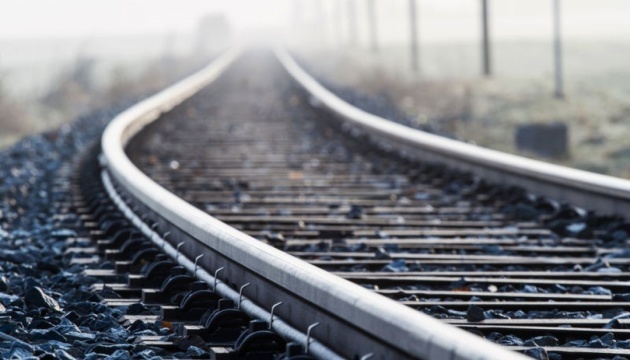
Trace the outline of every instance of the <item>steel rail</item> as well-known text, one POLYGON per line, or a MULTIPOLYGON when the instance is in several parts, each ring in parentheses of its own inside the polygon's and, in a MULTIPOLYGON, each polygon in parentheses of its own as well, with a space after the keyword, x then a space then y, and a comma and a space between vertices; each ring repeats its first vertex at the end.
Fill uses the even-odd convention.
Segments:
POLYGON ((216 277, 236 289, 247 283, 252 284, 245 289, 245 295, 257 303, 257 307, 269 309, 280 301, 285 303, 276 310, 279 319, 272 322, 273 329, 281 330, 277 324, 304 330, 317 321, 323 324, 313 331, 314 342, 310 345, 311 353, 325 359, 328 354, 314 352, 318 346, 331 348, 347 359, 372 354, 372 359, 398 358, 449 359, 525 359, 522 355, 507 350, 462 330, 455 328, 322 270, 267 245, 223 223, 184 201, 155 183, 134 166, 124 152, 131 139, 152 122, 218 77, 239 54, 235 50, 221 57, 202 71, 134 106, 116 117, 104 132, 102 139, 102 162, 112 183, 117 187, 121 198, 127 198, 127 207, 139 209, 144 216, 159 224, 160 231, 167 229, 171 234, 167 239, 172 247, 177 245, 179 253, 194 258, 201 253, 210 253, 199 260, 199 266, 210 273, 221 267, 226 267, 216 277))
POLYGON ((450 139, 398 124, 369 113, 349 104, 325 88, 298 65, 285 48, 276 45, 275 53, 289 74, 308 92, 315 102, 352 126, 361 130, 388 147, 400 150, 403 154, 417 159, 451 165, 455 168, 469 171, 481 177, 495 182, 520 186, 534 193, 606 214, 627 214, 630 210, 630 181, 517 156, 450 139))
MULTIPOLYGON (((166 254, 193 274, 199 279, 213 285, 213 291, 219 295, 232 300, 237 304, 239 308, 253 318, 262 319, 269 319, 275 315, 256 305, 256 303, 217 278, 205 270, 198 267, 198 262, 181 255, 177 247, 165 241, 165 237, 154 231, 143 219, 141 215, 134 212, 126 203, 117 192, 107 171, 103 171, 101 175, 101 179, 108 194, 114 203, 130 222, 135 226, 157 246, 161 248, 166 254)), ((342 359, 339 355, 324 346, 320 343, 312 341, 307 335, 299 331, 280 319, 274 319, 272 326, 274 330, 281 334, 286 338, 290 340, 304 345, 308 344, 308 349, 310 353, 325 359, 342 359)))

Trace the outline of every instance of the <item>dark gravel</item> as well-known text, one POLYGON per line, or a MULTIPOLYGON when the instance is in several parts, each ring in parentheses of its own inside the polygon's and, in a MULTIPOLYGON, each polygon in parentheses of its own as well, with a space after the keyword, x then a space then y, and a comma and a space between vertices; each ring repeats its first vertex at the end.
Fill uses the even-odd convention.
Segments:
MULTIPOLYGON (((360 237, 340 226, 340 230, 331 230, 318 220, 296 221, 296 229, 261 225, 261 240, 287 251, 304 252, 303 258, 323 264, 338 252, 354 252, 374 256, 369 260, 381 260, 375 265, 347 265, 326 267, 335 271, 377 271, 389 273, 455 271, 485 271, 489 272, 514 271, 530 271, 614 273, 630 271, 628 265, 615 263, 610 259, 629 258, 630 254, 625 243, 630 233, 630 225, 621 217, 599 215, 529 193, 521 188, 491 184, 470 174, 438 164, 413 162, 402 159, 395 160, 387 149, 380 151, 358 134, 350 133, 355 138, 342 140, 331 135, 347 130, 333 120, 320 128, 307 121, 330 118, 324 111, 299 106, 310 101, 300 90, 277 79, 273 79, 275 93, 263 83, 251 78, 227 86, 225 77, 217 83, 215 90, 209 89, 191 102, 188 109, 175 110, 170 116, 178 120, 169 124, 165 121, 163 130, 153 138, 148 134, 147 148, 154 144, 147 158, 138 155, 137 163, 145 165, 146 172, 160 174, 165 186, 177 192, 175 172, 194 173, 197 179, 208 174, 208 181, 201 184, 196 190, 232 193, 234 199, 199 201, 201 207, 210 213, 228 210, 234 212, 255 210, 262 215, 276 211, 271 205, 246 205, 250 194, 262 189, 248 183, 248 177, 217 180, 216 175, 206 173, 209 166, 179 161, 196 149, 185 146, 187 142, 194 144, 204 141, 221 142, 216 133, 239 137, 239 126, 251 132, 265 132, 265 127, 238 123, 251 118, 263 123, 267 118, 300 119, 299 123, 286 125, 288 136, 294 143, 284 144, 282 139, 277 139, 278 143, 291 148, 290 154, 306 154, 318 159, 330 158, 340 163, 353 163, 348 168, 350 173, 378 175, 404 174, 410 185, 393 180, 384 188, 400 190, 401 196, 396 197, 401 204, 417 204, 431 203, 431 207, 485 207, 498 209, 497 213, 508 220, 499 229, 518 230, 519 223, 532 222, 553 233, 542 235, 497 235, 498 240, 518 240, 518 246, 480 245, 458 249, 446 248, 410 247, 394 244, 371 245, 369 240, 380 239, 402 240, 386 229, 374 229, 374 235, 360 237), (536 248, 559 249, 575 241, 589 252, 577 252, 576 258, 589 256, 589 260, 554 264, 458 264, 438 265, 400 258, 400 254, 479 255, 545 257, 545 252, 536 248), (218 121, 210 134, 202 135, 205 127, 194 121, 206 122, 210 119, 193 114, 239 114, 226 131, 218 121), (294 236, 300 241, 287 245, 294 239, 291 231, 303 228, 320 232, 312 241, 304 241, 305 236, 294 236), (233 100, 227 95, 231 91, 238 91, 240 96, 247 99, 247 106, 240 103, 231 108, 233 100), (412 185, 427 184, 440 192, 427 192, 412 185), (589 253, 593 249, 616 249, 612 252, 589 253), (200 137, 191 141, 190 132, 200 137), (178 158, 176 169, 169 165, 178 158), (368 158, 370 166, 363 165, 362 161, 368 158)), ((577 311, 558 309, 549 306, 518 309, 500 307, 504 299, 492 297, 492 293, 542 294, 581 294, 611 296, 615 302, 628 298, 627 290, 618 286, 574 286, 562 283, 548 284, 515 282, 514 284, 474 282, 463 279, 451 282, 435 284, 404 282, 400 286, 387 283, 359 283, 366 288, 385 290, 452 290, 485 293, 485 299, 470 297, 469 302, 488 301, 497 303, 449 309, 444 306, 423 306, 421 302, 462 301, 461 297, 409 295, 391 295, 399 300, 418 301, 419 310, 439 319, 464 319, 472 324, 489 319, 598 319, 625 316, 625 308, 610 308, 577 311)), ((527 354, 536 358, 562 358, 559 354, 547 353, 541 347, 572 346, 596 348, 626 348, 623 340, 604 336, 585 338, 582 342, 573 344, 565 337, 558 338, 544 334, 528 335, 502 333, 486 338, 505 345, 532 347, 527 354)), ((386 97, 370 98, 320 78, 322 83, 343 99, 365 110, 405 124, 411 121, 386 97)), ((376 217, 367 206, 353 205, 341 212, 333 201, 327 216, 343 222, 376 217)), ((482 211, 468 213, 463 220, 491 221, 493 216, 482 211)), ((287 156, 287 169, 312 170, 311 162, 293 164, 292 157, 287 156)), ((296 216, 289 205, 284 205, 276 216, 296 216)), ((256 155, 268 146, 271 152, 276 151, 274 142, 255 148, 256 155)), ((320 164, 318 169, 322 174, 340 172, 339 168, 329 169, 320 164)), ((461 235, 456 239, 475 240, 488 237, 477 235, 461 235)), ((613 320, 604 328, 613 329, 621 328, 619 320, 613 320)), ((249 169, 247 156, 243 155, 243 169, 249 169)), ((304 194, 314 189, 304 184, 304 194)), ((398 226, 414 229, 401 221, 398 226)), ((563 256, 562 251, 556 251, 552 256, 563 256)), ((243 76, 247 69, 243 67, 238 75, 243 76)), ((185 190, 193 190, 192 186, 188 182, 185 190)), ((344 260, 353 260, 351 255, 344 256, 344 260)), ((398 219, 406 220, 403 213, 398 219)))
POLYGON ((82 275, 83 266, 70 265, 71 256, 64 254, 68 241, 76 237, 80 222, 76 214, 68 213, 62 221, 55 217, 57 210, 54 205, 60 201, 70 201, 69 184, 74 162, 78 155, 97 139, 106 123, 129 104, 124 104, 107 110, 96 111, 56 130, 28 137, 6 150, 0 152, 0 353, 2 358, 25 359, 103 359, 149 359, 159 355, 161 350, 132 345, 128 341, 138 334, 151 335, 167 334, 168 330, 153 324, 137 325, 125 330, 116 320, 128 309, 107 307, 98 303, 103 297, 88 290, 95 280, 82 275))
MULTIPOLYGON (((124 106, 102 111, 97 111, 57 130, 26 138, 11 148, 0 153, 0 352, 3 358, 118 359, 149 359, 167 355, 160 350, 132 344, 134 336, 143 335, 164 335, 169 331, 158 324, 135 323, 129 328, 122 327, 117 320, 120 315, 141 313, 146 310, 138 306, 111 308, 98 303, 104 296, 88 291, 95 280, 81 274, 84 266, 70 265, 71 256, 64 254, 68 241, 76 237, 80 222, 76 214, 68 214, 63 221, 53 220, 56 213, 55 202, 69 200, 68 183, 76 156, 97 139, 106 123, 124 106)), ((464 173, 427 166, 422 169, 446 180, 441 184, 445 192, 440 201, 456 203, 459 195, 472 186, 487 194, 486 205, 505 203, 502 212, 516 219, 543 221, 557 236, 593 240, 593 247, 617 247, 623 244, 630 233, 630 226, 623 218, 600 216, 528 194, 522 189, 488 185, 480 181, 472 183, 464 173)), ((474 322, 495 318, 614 318, 605 328, 619 328, 618 319, 629 317, 623 309, 612 309, 606 312, 584 311, 564 312, 552 311, 505 311, 471 306, 465 311, 449 310, 439 306, 423 309, 426 313, 439 318, 462 318, 474 322)), ((595 348, 630 348, 628 340, 616 338, 611 333, 564 345, 551 335, 522 338, 512 335, 487 335, 488 339, 504 345, 532 346, 525 354, 538 359, 554 358, 556 354, 547 354, 542 346, 568 345, 595 348)), ((407 124, 411 121, 386 98, 373 99, 323 81, 325 85, 348 101, 368 111, 407 124)), ((513 291, 525 293, 562 293, 611 295, 611 290, 603 287, 587 288, 525 285, 518 289, 507 285, 496 289, 501 292, 513 291)), ((627 265, 621 268, 608 264, 608 258, 630 258, 630 251, 608 254, 583 267, 579 265, 553 269, 557 271, 587 271, 610 272, 627 271, 627 265)), ((408 264, 401 258, 383 267, 382 271, 395 272, 440 270, 408 264)), ((389 259, 389 254, 401 251, 394 246, 376 249, 377 259, 389 259)), ((344 216, 348 219, 361 219, 364 215, 364 208, 354 207, 344 216)), ((466 287, 471 291, 485 291, 481 284, 453 283, 452 288, 466 287)), ((174 355, 190 357, 203 356, 203 350, 190 345, 188 352, 174 355)), ((319 243, 303 251, 327 251, 329 243, 319 243)), ((283 234, 270 233, 267 240, 271 242, 284 242, 283 234)), ((616 293, 612 296, 618 300, 630 298, 630 294, 616 293)), ((480 253, 497 253, 501 249, 485 248, 480 253)), ((360 252, 365 245, 358 244, 351 250, 360 252)), ((414 197, 419 200, 431 195, 418 193, 414 197)), ((426 289, 422 286, 410 285, 404 289, 426 289)), ((491 267, 479 266, 478 270, 495 270, 491 267)), ((112 297, 111 290, 105 288, 106 297, 112 297)), ((331 251, 347 251, 341 247, 331 251)), ((516 266, 504 270, 519 270, 516 266)), ((101 267, 112 267, 108 262, 101 267)), ((383 231, 381 238, 388 238, 383 231)))

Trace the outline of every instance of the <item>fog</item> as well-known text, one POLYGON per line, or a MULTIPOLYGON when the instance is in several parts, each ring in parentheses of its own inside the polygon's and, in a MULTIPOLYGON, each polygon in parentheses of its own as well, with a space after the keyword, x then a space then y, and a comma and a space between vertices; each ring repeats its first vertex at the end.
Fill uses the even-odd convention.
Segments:
POLYGON ((28 0, 22 1, 0 0, 0 38, 57 37, 87 38, 101 36, 177 33, 193 31, 199 18, 208 13, 224 13, 233 25, 241 29, 272 26, 288 21, 290 0, 276 0, 269 2, 246 0, 215 1, 211 0, 180 0, 176 1, 156 0, 28 0))
MULTIPOLYGON (((82 38, 117 35, 174 33, 191 32, 200 16, 209 13, 223 13, 235 28, 243 31, 262 28, 292 31, 296 22, 308 23, 315 22, 333 27, 334 23, 347 21, 347 10, 354 2, 359 23, 363 20, 367 1, 359 0, 189 0, 170 1, 159 0, 0 0, 0 39, 65 37, 82 38)), ((630 9, 630 2, 623 0, 563 0, 562 4, 564 21, 563 30, 567 36, 596 37, 621 37, 630 35, 630 24, 627 20, 630 9)), ((479 22, 479 0, 417 0, 422 40, 429 41, 472 40, 477 36, 477 31, 471 31, 479 22)), ((493 35, 499 38, 522 38, 543 37, 548 34, 551 24, 551 0, 490 0, 493 35)), ((408 0, 376 0, 379 33, 384 41, 395 41, 403 39, 408 8, 408 0)))
MULTIPOLYGON (((620 124, 630 123, 630 25, 630 0, 557 0, 561 6, 562 65, 566 96, 565 102, 552 101, 554 71, 553 34, 553 0, 489 0, 489 29, 491 44, 492 77, 483 77, 481 70, 481 0, 415 0, 417 21, 418 71, 412 71, 410 49, 410 0, 374 0, 375 37, 371 37, 369 0, 18 0, 0 0, 0 147, 8 133, 13 141, 27 133, 58 125, 94 108, 106 107, 123 97, 141 96, 173 81, 214 58, 224 49, 236 43, 284 41, 311 70, 342 85, 385 96, 409 113, 457 135, 468 136, 477 130, 456 119, 491 119, 487 127, 509 126, 491 138, 485 138, 487 131, 471 141, 494 147, 502 138, 511 139, 512 128, 524 122, 581 120, 583 124, 573 130, 572 141, 585 153, 599 153, 604 157, 622 150, 626 129, 619 129, 620 124), (613 148, 580 146, 592 133, 604 139, 613 148), (453 122, 446 125, 436 122, 454 108, 453 122), (378 52, 371 50, 375 40, 378 52), (423 90, 423 100, 416 93, 423 90), (608 123, 616 118, 614 127, 608 123)), ((508 140, 497 147, 502 150, 513 151, 508 140)))
MULTIPOLYGON (((330 51, 369 48, 370 42, 368 0, 178 0, 0 0, 0 72, 10 84, 11 92, 24 96, 42 91, 48 85, 50 74, 79 55, 127 63, 167 53, 184 55, 198 53, 200 19, 210 14, 223 16, 230 27, 230 37, 224 43, 239 42, 252 37, 286 41, 302 48, 327 47, 330 51)), ((462 43, 462 52, 480 41, 480 0, 417 0, 418 40, 421 45, 462 43)), ((562 39, 573 41, 627 41, 630 37, 630 2, 623 0, 560 0, 562 7, 562 39)), ((493 42, 549 42, 552 34, 552 0, 490 0, 490 32, 493 42)), ((401 47, 409 43, 409 0, 374 0, 376 37, 377 44, 385 49, 389 46, 401 47)))
MULTIPOLYGON (((480 29, 480 0, 416 0, 417 5, 420 41, 427 42, 472 41, 479 39, 480 29)), ((630 23, 626 20, 630 10, 630 2, 622 0, 567 0, 562 1, 563 34, 570 38, 625 38, 630 36, 630 23)), ((500 40, 539 39, 550 36, 552 24, 552 0, 490 0, 491 31, 493 38, 500 40)), ((348 1, 327 0, 322 1, 298 1, 298 23, 322 26, 327 29, 326 35, 331 38, 349 36, 351 20, 349 16, 350 8, 354 3, 359 39, 365 43, 368 35, 367 13, 368 1, 348 1)), ((375 6, 379 40, 385 43, 406 41, 409 37, 409 0, 375 0, 375 6)))

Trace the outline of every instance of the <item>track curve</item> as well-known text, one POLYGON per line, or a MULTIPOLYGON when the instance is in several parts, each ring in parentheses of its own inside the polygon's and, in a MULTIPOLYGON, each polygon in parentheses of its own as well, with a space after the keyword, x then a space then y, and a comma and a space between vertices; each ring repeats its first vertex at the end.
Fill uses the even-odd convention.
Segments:
MULTIPOLYGON (((174 247, 186 240, 180 251, 193 259, 203 248, 213 254, 201 260, 199 264, 210 274, 222 267, 228 269, 220 279, 222 286, 236 288, 246 283, 257 284, 248 288, 257 290, 245 293, 251 303, 262 309, 270 309, 284 295, 294 312, 283 312, 285 305, 278 307, 279 320, 273 326, 286 326, 297 332, 292 335, 297 341, 306 342, 303 332, 312 324, 319 322, 325 325, 325 331, 313 331, 313 337, 318 340, 311 345, 314 353, 318 351, 322 359, 332 355, 331 351, 348 358, 372 354, 378 358, 414 357, 455 359, 484 358, 519 358, 518 354, 512 353, 401 305, 404 301, 393 302, 354 284, 311 266, 338 269, 335 274, 360 284, 386 283, 399 280, 387 279, 390 274, 374 273, 356 275, 343 269, 345 259, 354 257, 363 268, 401 264, 395 259, 405 259, 432 266, 454 266, 454 270, 433 277, 422 271, 406 271, 404 282, 453 284, 463 281, 462 286, 485 283, 495 287, 495 291, 458 290, 469 295, 494 299, 490 302, 477 302, 480 307, 492 306, 497 298, 521 297, 535 299, 533 294, 510 295, 497 293, 495 284, 508 283, 527 285, 534 283, 542 288, 558 283, 558 277, 570 280, 559 280, 571 285, 571 273, 548 275, 544 265, 569 263, 589 266, 602 256, 612 253, 590 251, 591 246, 583 242, 559 240, 545 227, 495 214, 473 200, 467 206, 454 197, 441 204, 439 198, 443 193, 437 193, 429 187, 415 186, 413 194, 420 196, 404 204, 400 201, 406 194, 389 191, 408 185, 409 179, 402 176, 383 177, 366 175, 373 169, 361 162, 356 167, 366 172, 362 179, 377 185, 366 189, 361 184, 342 190, 343 194, 329 192, 330 197, 352 195, 356 199, 334 207, 337 214, 342 213, 343 221, 327 219, 326 209, 302 209, 302 215, 294 207, 291 214, 283 213, 284 219, 257 219, 249 214, 232 216, 218 207, 221 201, 243 203, 258 201, 255 189, 248 188, 238 194, 230 193, 229 200, 213 198, 205 199, 199 194, 196 202, 223 220, 271 243, 280 242, 294 255, 303 257, 310 265, 262 243, 249 236, 226 225, 184 202, 154 183, 131 164, 122 151, 144 128, 151 130, 151 123, 163 113, 167 116, 185 118, 182 112, 194 99, 168 114, 168 110, 217 77, 236 58, 236 53, 230 53, 211 66, 182 85, 119 116, 103 137, 103 157, 107 170, 106 178, 110 177, 131 204, 126 207, 128 213, 135 207, 147 217, 160 223, 160 229, 171 233, 168 240, 174 247), (319 243, 308 240, 310 230, 316 240, 326 237, 344 237, 344 245, 352 245, 352 236, 364 237, 377 236, 370 248, 361 254, 338 251, 302 251, 290 250, 319 243), (508 280, 494 272, 471 277, 470 272, 457 268, 458 264, 467 266, 492 262, 498 267, 518 264, 533 263, 538 266, 537 281, 519 282, 518 278, 532 275, 530 268, 520 275, 512 270, 508 280), (379 212, 395 212, 377 201, 382 196, 397 205, 397 211, 403 208, 412 209, 415 199, 429 206, 384 219, 379 219, 379 212), (437 249, 438 254, 428 254, 422 251, 409 255, 381 249, 405 248, 409 246, 416 249, 437 249), (573 254, 571 258, 528 258, 526 253, 550 253, 567 252, 573 254), (497 246, 508 248, 512 255, 498 257, 486 252, 496 250, 497 246), (265 292, 262 286, 271 286, 278 292, 271 296, 253 296, 265 292), (440 221, 443 229, 436 229, 435 213, 440 213, 446 217, 440 221), (316 226, 309 228, 298 219, 303 215, 316 226), (481 235, 500 237, 483 243, 478 241, 481 235), (405 237, 421 235, 422 239, 409 242, 405 237), (559 248, 547 247, 545 237, 559 248), (288 233, 304 239, 285 238, 288 233), (443 253, 466 249, 464 253, 443 253), (445 240, 459 237, 458 242, 445 240), (260 221, 262 226, 250 225, 260 221), (333 314, 331 309, 338 310, 339 314, 333 314), (192 245, 199 240, 203 245, 192 245), (349 343, 358 345, 349 349, 349 343), (299 231, 291 232, 295 225, 299 231), (472 209, 479 212, 471 215, 472 209), (369 230, 362 227, 372 225, 369 230)), ((338 110, 339 100, 326 101, 324 96, 306 85, 316 104, 322 104, 343 118, 366 117, 361 112, 342 104, 346 111, 338 110)), ((217 148, 229 155, 232 147, 254 141, 246 136, 239 139, 238 131, 220 125, 213 129, 217 135, 210 140, 220 143, 230 133, 236 133, 236 144, 225 143, 217 148)), ((278 124, 267 124, 263 127, 252 127, 247 135, 269 135, 281 149, 287 138, 279 134, 282 127, 278 124)), ((304 180, 310 169, 319 167, 321 163, 309 162, 307 167, 285 173, 276 158, 275 175, 281 174, 291 180, 304 180)), ((625 271, 620 275, 604 275, 614 278, 605 283, 580 279, 575 285, 625 288, 629 285, 623 279, 625 271)), ((470 306, 469 302, 439 301, 409 302, 419 306, 455 307, 470 306)), ((296 75, 295 64, 281 49, 276 52, 284 64, 302 85, 310 82, 303 79, 304 75, 296 75)), ((454 297, 453 291, 420 289, 413 294, 403 291, 403 295, 438 296, 440 291, 454 297)), ((402 142, 407 155, 419 140, 416 136, 407 136, 408 129, 399 129, 407 139, 402 142)), ((315 177, 309 180, 314 187, 325 192, 328 183, 335 181, 334 176, 328 179, 315 177), (316 182, 321 180, 323 185, 317 187, 316 182)), ((332 161, 321 165, 330 173, 347 171, 348 166, 332 161)), ((446 181, 447 185, 460 184, 459 193, 478 184, 468 175, 463 182, 446 181)), ((185 169, 190 164, 175 158, 166 163, 161 163, 172 170, 185 169)), ((483 326, 501 326, 489 321, 471 324, 469 319, 461 327, 472 326, 478 332, 483 333, 483 326)), ((283 205, 291 204, 296 192, 289 191, 277 197, 283 205)), ((282 117, 288 114, 270 112, 256 107, 261 118, 282 117)), ((359 131, 374 137, 376 132, 386 131, 390 124, 377 129, 363 128, 359 131)), ((424 153, 430 153, 436 139, 416 146, 424 153)), ((198 140, 176 156, 184 157, 186 152, 204 146, 198 140)), ((194 181, 188 181, 183 192, 194 197, 194 181)), ((254 96, 267 97, 253 78, 254 96)), ((577 301, 611 300, 608 298, 583 296, 577 301)), ((409 164, 409 160, 400 160, 404 165, 393 166, 393 170, 405 169, 409 164)), ((224 171, 233 171, 231 177, 238 179, 233 173, 240 173, 228 163, 224 171)), ((561 293, 550 294, 558 304, 564 297, 561 293)), ((231 102, 219 92, 212 95, 226 103, 231 102)), ((254 154, 248 161, 250 168, 258 165, 254 154)), ((298 151, 293 151, 294 160, 304 164, 298 151)), ((313 195, 324 202, 331 201, 324 195, 313 195)), ((608 266, 624 262, 611 259, 607 260, 608 266)), ((229 156, 222 162, 234 162, 240 160, 229 156)), ((387 295, 388 290, 376 287, 377 292, 387 295)), ((587 307, 608 306, 590 302, 587 307)), ((264 178, 269 175, 259 171, 257 177, 264 178)), ((137 145, 132 144, 128 151, 135 152, 137 145)), ((221 166, 217 166, 214 170, 221 176, 221 166)), ((355 244, 365 245, 366 241, 359 239, 355 244)), ((192 170, 202 172, 203 164, 192 170)), ((261 145, 259 154, 269 149, 261 145)), ((343 188, 341 176, 336 186, 343 188)), ((388 135, 391 142, 386 146, 391 150, 392 135, 388 135)), ((449 149, 449 158, 457 153, 449 149)), ((217 118, 225 115, 220 108, 217 118)), ((172 185, 166 177, 161 182, 172 185)), ((255 98, 245 98, 250 102, 257 102, 255 98)), ((309 193, 301 193, 302 197, 309 198, 309 193)), ((388 159, 381 153, 382 163, 388 159)), ((434 180, 449 173, 440 173, 434 180)), ((241 64, 240 71, 249 70, 241 64)), ((257 74, 265 73, 259 66, 257 74)), ((532 306, 544 306, 540 301, 532 306)), ((466 158, 472 155, 465 149, 466 158)), ((345 126, 352 130, 356 125, 345 126)), ((328 249, 336 242, 331 240, 328 249)), ((233 108, 238 109, 238 104, 232 104, 233 108)), ((626 306, 620 302, 613 305, 626 306)), ((565 351, 555 349, 557 354, 565 351)), ((401 290, 392 290, 390 295, 401 290)), ((210 162, 204 166, 218 164, 210 162)), ((306 131, 316 131, 307 127, 306 131)))

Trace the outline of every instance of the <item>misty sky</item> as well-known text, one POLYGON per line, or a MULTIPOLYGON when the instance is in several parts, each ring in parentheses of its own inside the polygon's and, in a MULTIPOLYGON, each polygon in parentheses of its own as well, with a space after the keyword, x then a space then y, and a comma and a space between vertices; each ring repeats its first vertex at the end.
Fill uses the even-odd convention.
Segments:
POLYGON ((193 30, 198 18, 205 14, 221 12, 226 14, 234 25, 239 27, 256 26, 269 26, 287 19, 290 9, 290 0, 273 0, 274 6, 270 7, 262 1, 244 0, 173 0, 169 1, 163 0, 0 0, 0 38, 65 37, 84 37, 129 34, 150 34, 170 32, 184 32, 193 30))
MULTIPOLYGON (((118 0, 0 0, 0 39, 15 39, 29 37, 90 37, 108 35, 184 32, 193 30, 197 19, 205 13, 224 12, 237 28, 268 27, 287 28, 296 22, 291 19, 296 13, 296 4, 301 4, 301 15, 306 23, 315 21, 317 9, 323 9, 331 32, 335 25, 334 20, 343 23, 348 0, 118 0)), ((630 37, 630 0, 561 0, 563 7, 563 29, 566 36, 609 37, 630 37)), ((479 0, 418 0, 421 38, 427 41, 456 40, 468 40, 477 36, 479 5, 479 0)), ((551 30, 551 0, 490 0, 491 7, 493 35, 500 38, 523 38, 547 36, 551 30)), ((379 22, 379 27, 383 40, 394 40, 406 36, 407 0, 376 0, 379 22)), ((364 26, 365 0, 356 0, 360 26, 364 26)))

